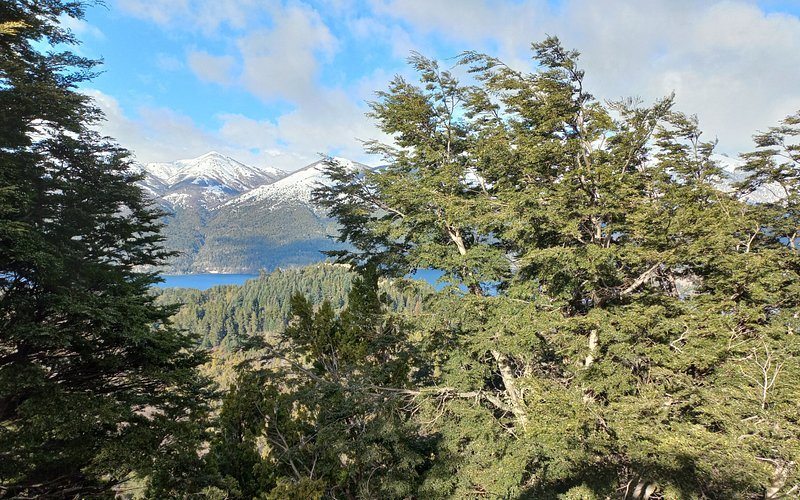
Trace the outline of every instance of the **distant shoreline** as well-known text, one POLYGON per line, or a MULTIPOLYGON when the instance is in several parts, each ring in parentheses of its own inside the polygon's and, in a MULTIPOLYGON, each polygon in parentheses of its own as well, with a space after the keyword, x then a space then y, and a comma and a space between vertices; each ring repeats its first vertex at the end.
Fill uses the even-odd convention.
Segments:
POLYGON ((161 281, 153 286, 157 288, 189 288, 203 291, 215 286, 230 285, 241 285, 249 280, 258 278, 259 274, 241 274, 219 273, 204 273, 200 274, 166 274, 160 275, 161 281))

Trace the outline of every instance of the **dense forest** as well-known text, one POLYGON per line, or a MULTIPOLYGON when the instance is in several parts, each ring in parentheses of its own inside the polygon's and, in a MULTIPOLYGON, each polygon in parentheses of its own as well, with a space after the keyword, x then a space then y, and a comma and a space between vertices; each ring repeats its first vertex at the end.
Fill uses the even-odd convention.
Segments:
MULTIPOLYGON (((171 318, 174 326, 201 339, 201 345, 206 348, 222 347, 227 350, 236 350, 254 336, 272 337, 285 328, 291 318, 291 297, 296 294, 302 295, 317 306, 327 300, 337 312, 346 305, 347 297, 356 274, 346 266, 326 264, 319 264, 301 268, 280 269, 268 274, 264 273, 240 286, 218 286, 205 291, 191 289, 169 288, 159 291, 157 302, 164 305, 181 304, 180 308, 171 318)), ((421 311, 424 298, 433 292, 432 288, 423 282, 401 279, 383 283, 382 290, 387 294, 388 306, 392 311, 414 315, 421 311)))
POLYGON ((240 210, 218 209, 213 212, 213 216, 203 209, 172 207, 164 219, 166 223, 163 232, 167 238, 167 246, 178 251, 165 265, 154 269, 170 273, 215 272, 241 272, 254 273, 261 269, 306 265, 320 261, 320 250, 348 248, 331 238, 337 233, 335 224, 313 212, 310 208, 301 203, 291 206, 283 206, 268 212, 262 207, 250 207, 240 210))
POLYGON ((779 499, 800 496, 800 144, 800 112, 754 137, 753 151, 743 154, 746 175, 733 187, 713 159, 714 141, 704 141, 697 119, 675 109, 672 95, 647 105, 635 99, 600 102, 586 89, 578 55, 553 37, 531 44, 535 70, 523 73, 486 54, 466 52, 450 70, 416 53, 409 59, 418 81, 397 76, 370 104, 372 118, 394 143, 367 142, 368 151, 383 156, 385 169, 353 172, 331 160, 326 169, 334 183, 316 190, 315 199, 337 221, 346 250, 330 252, 338 264, 266 274, 240 288, 154 292, 155 275, 137 271, 168 259, 159 230, 160 213, 144 202, 126 151, 92 130, 100 112, 74 86, 90 76, 95 63, 68 52, 41 51, 43 41, 57 48, 76 42, 58 19, 83 16, 81 2, 0 2, 0 285, 0 496, 12 498, 74 498, 91 497, 320 499, 325 498, 779 499), (208 346, 236 361, 236 374, 215 387, 209 379, 208 346), (402 280, 417 268, 439 270, 447 286, 436 292, 402 280), (754 204, 749 196, 768 185, 782 197, 754 204))
POLYGON ((95 130, 103 115, 86 95, 76 92, 75 87, 97 72, 97 63, 67 50, 78 40, 59 22, 84 15, 81 1, 0 1, 0 286, 0 496, 11 498, 80 498, 113 496, 112 490, 135 476, 145 478, 161 472, 177 483, 188 452, 195 455, 201 445, 213 395, 208 381, 196 371, 208 356, 195 348, 197 341, 169 325, 173 308, 157 305, 149 290, 157 277, 136 271, 142 266, 159 265, 170 255, 161 247, 160 216, 143 197, 128 152, 95 130))

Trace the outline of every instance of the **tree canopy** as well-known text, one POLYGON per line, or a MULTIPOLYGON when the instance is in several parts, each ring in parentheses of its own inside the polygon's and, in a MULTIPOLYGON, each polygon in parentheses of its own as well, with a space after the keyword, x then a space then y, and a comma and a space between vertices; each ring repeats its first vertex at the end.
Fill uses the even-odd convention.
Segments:
POLYGON ((148 290, 157 277, 136 271, 139 266, 158 264, 167 254, 160 246, 160 212, 153 210, 137 185, 128 152, 92 129, 103 116, 87 96, 76 91, 77 84, 91 77, 97 62, 78 56, 67 49, 77 41, 59 22, 60 17, 82 17, 82 1, 19 1, 0 3, 0 166, 0 495, 18 498, 101 496, 136 472, 141 478, 156 470, 172 470, 177 452, 196 455, 200 430, 195 423, 205 415, 204 384, 194 369, 205 357, 193 349, 195 341, 173 329, 167 321, 174 308, 156 305, 148 290))
POLYGON ((369 151, 382 154, 387 166, 373 173, 352 173, 332 162, 328 172, 338 182, 316 193, 343 225, 342 237, 356 248, 339 259, 395 276, 423 267, 441 270, 452 287, 430 301, 425 319, 414 326, 427 354, 416 360, 430 376, 418 381, 420 414, 437 424, 420 429, 440 436, 436 460, 424 481, 437 495, 546 498, 647 497, 775 498, 798 490, 798 349, 798 270, 796 192, 798 175, 795 117, 755 138, 760 150, 745 156, 752 175, 735 190, 727 187, 713 155, 714 141, 704 141, 696 119, 674 110, 672 96, 646 106, 634 99, 601 104, 586 90, 577 52, 564 49, 555 37, 531 45, 538 70, 524 74, 487 55, 466 52, 449 71, 419 54, 410 58, 420 83, 396 77, 372 104, 372 115, 394 144, 368 143, 369 151), (780 200, 769 205, 748 203, 746 195, 767 182, 786 187, 780 200))
POLYGON ((647 105, 635 99, 600 103, 586 88, 577 52, 565 49, 554 36, 532 45, 535 70, 522 72, 489 55, 467 51, 450 70, 417 53, 409 59, 419 81, 397 77, 371 102, 371 115, 393 143, 368 142, 367 149, 384 157, 385 168, 355 172, 331 160, 326 169, 333 182, 316 190, 315 198, 339 222, 344 250, 331 254, 360 272, 349 287, 347 270, 331 266, 264 277, 240 289, 219 289, 208 293, 166 292, 161 299, 180 298, 189 305, 175 317, 188 327, 202 329, 206 346, 252 349, 229 359, 242 362, 238 377, 222 400, 213 426, 206 420, 214 397, 195 369, 205 358, 194 349, 200 339, 177 331, 168 318, 177 311, 147 291, 157 277, 137 270, 163 262, 159 214, 142 197, 126 151, 93 130, 101 113, 74 86, 90 77, 96 63, 63 49, 76 41, 58 22, 60 16, 82 17, 82 2, 22 0, 0 4, 0 406, 0 497, 112 496, 114 487, 135 476, 147 479, 149 497, 272 498, 547 498, 575 499, 788 498, 800 493, 800 339, 800 210, 800 114, 756 135, 738 183, 730 182, 694 117, 675 110, 672 95, 647 105), (445 288, 435 293, 404 285, 403 278, 418 268, 442 271, 445 288))

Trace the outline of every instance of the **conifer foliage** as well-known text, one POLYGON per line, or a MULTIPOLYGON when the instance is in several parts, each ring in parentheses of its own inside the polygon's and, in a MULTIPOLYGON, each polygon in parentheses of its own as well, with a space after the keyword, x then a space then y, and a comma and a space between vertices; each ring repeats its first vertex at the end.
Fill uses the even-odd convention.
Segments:
POLYGON ((387 167, 372 173, 351 173, 333 163, 328 170, 337 183, 316 193, 343 225, 342 237, 356 248, 339 259, 397 276, 421 267, 440 269, 451 287, 431 298, 424 316, 415 326, 421 352, 412 399, 422 435, 438 436, 435 457, 419 488, 428 497, 637 498, 778 498, 800 490, 800 431, 797 408, 800 367, 800 262, 797 244, 797 116, 757 137, 758 151, 747 156, 751 177, 735 190, 724 187, 721 168, 713 161, 714 142, 704 141, 696 119, 674 110, 671 96, 647 106, 633 100, 601 104, 586 90, 577 55, 551 37, 532 46, 538 70, 522 73, 487 55, 466 52, 455 69, 442 70, 436 62, 415 54, 411 59, 420 84, 397 77, 371 106, 378 124, 396 143, 368 145, 370 151, 384 155, 387 167), (770 182, 784 188, 781 200, 766 204, 747 203, 747 194, 770 182), (471 84, 461 84, 456 75, 469 73, 471 84))
POLYGON ((136 272, 137 266, 157 264, 166 256, 160 245, 159 217, 136 186, 127 152, 91 129, 102 116, 87 97, 75 91, 76 84, 89 78, 96 63, 65 50, 77 41, 58 21, 63 16, 81 18, 83 2, 54 0, 0 2, 0 269, 0 497, 79 497, 103 494, 135 472, 144 477, 156 467, 163 473, 176 464, 175 456, 196 457, 198 431, 194 422, 204 414, 204 404, 196 400, 204 386, 194 373, 203 357, 192 353, 193 340, 179 333, 167 324, 172 308, 155 305, 148 291, 156 277, 136 272))
POLYGON ((244 370, 223 403, 218 434, 211 447, 211 463, 219 476, 217 485, 207 490, 223 497, 252 498, 261 493, 269 499, 346 498, 407 498, 415 496, 421 472, 426 468, 429 439, 418 434, 409 413, 404 395, 411 380, 410 372, 415 365, 405 326, 400 316, 389 313, 387 296, 379 291, 376 274, 368 271, 363 276, 355 279, 344 310, 338 315, 327 300, 316 308, 299 293, 292 297, 292 321, 276 341, 259 345, 265 354, 255 369, 244 370))

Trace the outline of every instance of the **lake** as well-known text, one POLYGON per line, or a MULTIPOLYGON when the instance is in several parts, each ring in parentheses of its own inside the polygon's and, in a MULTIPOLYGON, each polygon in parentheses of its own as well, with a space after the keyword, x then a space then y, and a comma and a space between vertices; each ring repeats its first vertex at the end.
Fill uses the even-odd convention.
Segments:
POLYGON ((241 285, 248 280, 257 278, 259 275, 243 274, 198 274, 176 275, 160 275, 164 281, 155 285, 157 288, 191 288, 203 290, 219 285, 241 285))
MULTIPOLYGON (((207 274, 167 275, 160 275, 164 281, 155 285, 157 288, 191 288, 201 290, 206 290, 214 286, 221 285, 242 285, 247 281, 258 277, 258 275, 244 274, 234 274, 211 273, 207 274)), ((442 272, 437 270, 427 269, 421 269, 410 275, 410 277, 426 281, 438 289, 442 288, 443 284, 435 285, 435 281, 442 276, 442 272)))

